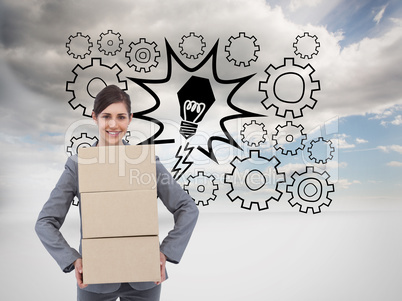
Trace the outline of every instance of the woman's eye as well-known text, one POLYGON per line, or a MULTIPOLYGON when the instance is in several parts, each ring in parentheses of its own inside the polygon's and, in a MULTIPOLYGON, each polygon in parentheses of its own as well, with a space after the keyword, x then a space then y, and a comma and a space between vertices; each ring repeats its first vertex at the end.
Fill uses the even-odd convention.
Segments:
POLYGON ((121 116, 120 115, 119 119, 123 120, 127 118, 125 116, 121 116))

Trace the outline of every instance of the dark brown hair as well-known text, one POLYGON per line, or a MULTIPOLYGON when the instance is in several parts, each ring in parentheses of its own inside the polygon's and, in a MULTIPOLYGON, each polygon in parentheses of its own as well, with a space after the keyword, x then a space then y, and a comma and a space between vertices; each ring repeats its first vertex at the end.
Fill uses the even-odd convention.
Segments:
POLYGON ((104 88, 99 92, 95 98, 93 111, 96 117, 104 110, 110 105, 114 103, 122 102, 125 104, 129 117, 131 114, 131 103, 130 96, 125 92, 115 85, 109 85, 104 88))

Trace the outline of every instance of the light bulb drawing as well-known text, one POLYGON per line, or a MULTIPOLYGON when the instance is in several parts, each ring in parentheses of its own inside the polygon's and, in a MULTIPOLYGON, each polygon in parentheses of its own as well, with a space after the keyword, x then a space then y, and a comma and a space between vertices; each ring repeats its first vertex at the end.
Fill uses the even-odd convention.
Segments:
POLYGON ((198 124, 202 119, 215 101, 215 98, 209 80, 206 78, 192 76, 177 93, 180 106, 180 115, 183 120, 182 120, 180 128, 180 134, 188 140, 192 136, 197 132, 198 124))

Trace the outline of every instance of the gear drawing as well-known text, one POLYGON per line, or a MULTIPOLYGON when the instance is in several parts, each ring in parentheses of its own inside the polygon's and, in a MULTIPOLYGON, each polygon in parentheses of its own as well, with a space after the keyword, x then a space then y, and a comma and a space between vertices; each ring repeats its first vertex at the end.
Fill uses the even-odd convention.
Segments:
POLYGON ((116 55, 116 53, 121 51, 122 49, 121 45, 123 44, 123 40, 121 38, 121 34, 119 33, 115 33, 111 30, 109 30, 105 33, 101 33, 100 35, 100 39, 96 41, 98 45, 99 45, 98 50, 106 55, 112 55, 112 56, 116 55))
POLYGON ((76 154, 78 154, 78 149, 82 147, 91 147, 94 143, 98 141, 98 139, 96 136, 92 137, 93 138, 87 136, 87 133, 81 133, 81 136, 77 138, 76 137, 72 137, 70 140, 71 144, 68 146, 67 147, 66 151, 72 156, 76 154))
POLYGON ((90 39, 89 35, 84 36, 81 32, 77 32, 76 36, 71 35, 68 39, 69 40, 66 44, 67 52, 68 55, 72 55, 74 59, 84 59, 87 55, 91 54, 91 49, 93 45, 93 44, 90 40, 90 39))
POLYGON ((125 57, 130 60, 126 63, 130 67, 134 67, 136 72, 141 72, 142 70, 147 73, 153 67, 157 67, 158 63, 157 58, 160 57, 160 52, 156 50, 157 44, 154 42, 151 43, 147 42, 145 38, 140 38, 138 43, 131 42, 129 46, 130 50, 126 52, 125 57))
POLYGON ((305 32, 303 36, 298 35, 296 38, 296 42, 292 44, 295 49, 295 52, 294 50, 295 55, 299 55, 301 59, 312 59, 313 55, 317 55, 318 53, 318 49, 320 46, 320 44, 316 35, 311 36, 308 32, 305 32))
POLYGON ((273 200, 279 201, 279 200, 283 193, 278 189, 278 184, 285 182, 285 173, 278 173, 277 166, 281 163, 275 156, 268 159, 260 155, 260 150, 250 150, 248 158, 242 159, 236 157, 232 160, 231 164, 233 167, 232 173, 225 173, 224 183, 230 184, 231 188, 227 195, 232 202, 239 198, 242 202, 241 207, 245 209, 251 210, 253 204, 257 206, 259 211, 268 209, 268 201, 273 200))
POLYGON ((243 128, 240 133, 242 137, 242 142, 247 143, 248 146, 253 146, 257 147, 262 143, 266 141, 265 137, 267 134, 267 130, 265 130, 265 125, 262 123, 257 123, 256 120, 252 120, 251 123, 244 123, 243 128))
POLYGON ((335 148, 332 145, 332 144, 331 140, 324 140, 324 137, 320 137, 316 140, 311 140, 310 147, 306 148, 310 155, 309 156, 310 160, 314 160, 317 164, 321 163, 325 165, 328 161, 333 159, 333 153, 335 152, 335 148))
POLYGON ((129 138, 131 138, 131 132, 127 130, 125 135, 123 139, 128 143, 129 143, 129 138))
POLYGON ((294 64, 294 58, 284 58, 284 65, 275 68, 272 64, 264 71, 269 75, 266 81, 260 81, 259 86, 259 91, 265 92, 266 97, 262 102, 262 103, 266 109, 275 108, 275 115, 279 117, 286 117, 286 113, 291 113, 294 118, 303 117, 303 110, 308 107, 312 110, 315 106, 317 101, 313 97, 314 92, 320 90, 320 80, 313 80, 312 75, 315 71, 309 63, 304 67, 294 64), (296 80, 298 82, 297 87, 300 87, 301 92, 296 95, 282 95, 288 93, 288 91, 297 91, 296 87, 283 86, 283 82, 290 79, 294 85, 296 80), (286 91, 278 91, 278 86, 284 87, 286 91))
POLYGON ((288 155, 289 153, 293 156, 297 155, 298 150, 303 150, 305 146, 303 142, 307 139, 307 135, 303 133, 304 127, 301 125, 295 126, 291 121, 287 121, 285 126, 278 125, 276 128, 276 133, 271 136, 274 143, 275 141, 274 147, 277 151, 281 150, 282 155, 288 155))
POLYGON ((83 116, 91 117, 94 100, 98 92, 108 85, 115 84, 123 90, 127 90, 127 80, 121 80, 119 75, 123 70, 116 64, 110 67, 110 66, 103 64, 101 58, 92 58, 89 66, 81 67, 78 63, 72 71, 75 75, 73 81, 66 81, 66 92, 73 92, 73 97, 69 102, 70 105, 74 110, 81 106, 83 110, 83 116))
POLYGON ((314 171, 314 167, 310 166, 306 166, 306 171, 300 174, 295 171, 291 177, 293 180, 291 185, 287 185, 287 192, 291 193, 292 198, 288 201, 293 208, 297 203, 300 212, 307 213, 309 208, 313 211, 314 214, 321 212, 321 207, 324 205, 329 206, 333 200, 328 197, 330 192, 334 192, 334 185, 328 183, 329 176, 327 172, 320 173, 314 171))
POLYGON ((189 32, 191 33, 187 36, 184 35, 181 39, 181 41, 179 44, 180 49, 181 49, 180 53, 186 57, 188 59, 198 59, 199 56, 204 54, 204 49, 206 46, 206 42, 205 44, 204 39, 201 35, 197 36, 194 32, 189 32))
POLYGON ((215 182, 215 177, 212 175, 208 175, 210 176, 205 175, 203 171, 198 171, 197 176, 189 176, 187 184, 184 185, 184 189, 193 199, 197 205, 201 204, 204 206, 209 205, 209 201, 214 201, 217 196, 215 193, 218 189, 218 185, 215 182))
POLYGON ((240 32, 238 37, 231 36, 228 40, 230 44, 225 46, 225 50, 228 54, 226 58, 229 62, 233 61, 235 65, 239 67, 242 65, 246 67, 250 66, 251 61, 257 61, 258 58, 257 53, 260 49, 260 46, 256 44, 257 39, 254 36, 250 37, 246 36, 244 32, 240 32))

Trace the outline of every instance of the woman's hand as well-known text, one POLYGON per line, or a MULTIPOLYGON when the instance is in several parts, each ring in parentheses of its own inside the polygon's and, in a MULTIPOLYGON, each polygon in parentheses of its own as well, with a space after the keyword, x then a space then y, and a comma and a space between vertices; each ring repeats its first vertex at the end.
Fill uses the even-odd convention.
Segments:
POLYGON ((166 274, 165 270, 166 262, 166 257, 161 251, 160 253, 160 261, 161 277, 161 281, 156 282, 157 285, 161 284, 162 282, 166 280, 166 274))
POLYGON ((75 274, 78 286, 82 289, 87 287, 88 285, 83 283, 83 278, 82 263, 82 259, 80 258, 74 262, 75 272, 75 274))

